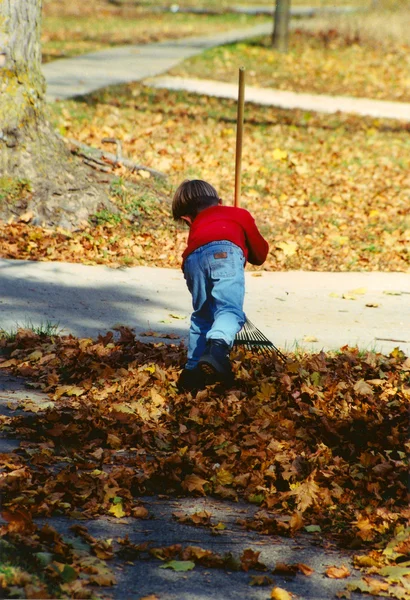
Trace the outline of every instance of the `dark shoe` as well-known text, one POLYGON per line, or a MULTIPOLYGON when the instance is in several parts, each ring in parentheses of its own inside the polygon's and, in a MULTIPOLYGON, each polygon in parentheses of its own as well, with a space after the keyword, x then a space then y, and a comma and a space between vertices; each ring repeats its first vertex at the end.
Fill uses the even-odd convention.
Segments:
POLYGON ((203 372, 197 367, 193 369, 188 369, 184 368, 181 372, 179 378, 177 382, 177 388, 180 393, 185 392, 191 392, 200 390, 205 388, 205 378, 203 372))
POLYGON ((208 340, 205 351, 198 363, 198 366, 206 377, 208 382, 221 382, 229 385, 233 383, 234 379, 231 364, 229 359, 230 349, 229 345, 224 340, 216 339, 208 340))

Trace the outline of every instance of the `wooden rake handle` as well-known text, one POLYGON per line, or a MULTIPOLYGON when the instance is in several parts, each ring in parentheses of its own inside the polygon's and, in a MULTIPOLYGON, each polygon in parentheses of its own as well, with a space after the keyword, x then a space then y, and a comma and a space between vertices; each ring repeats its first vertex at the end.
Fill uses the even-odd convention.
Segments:
POLYGON ((240 66, 239 71, 238 100, 237 105, 237 117, 236 140, 235 171, 235 181, 234 204, 235 208, 239 206, 241 193, 241 172, 242 150, 243 133, 244 111, 245 78, 245 68, 240 66))

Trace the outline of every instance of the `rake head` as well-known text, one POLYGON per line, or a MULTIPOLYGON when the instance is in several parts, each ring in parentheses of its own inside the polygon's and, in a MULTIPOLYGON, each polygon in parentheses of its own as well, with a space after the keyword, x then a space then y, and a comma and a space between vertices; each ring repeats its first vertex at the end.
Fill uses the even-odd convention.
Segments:
POLYGON ((249 350, 269 356, 275 353, 283 362, 287 363, 287 358, 253 323, 246 319, 245 324, 235 337, 234 344, 236 346, 244 346, 249 350))

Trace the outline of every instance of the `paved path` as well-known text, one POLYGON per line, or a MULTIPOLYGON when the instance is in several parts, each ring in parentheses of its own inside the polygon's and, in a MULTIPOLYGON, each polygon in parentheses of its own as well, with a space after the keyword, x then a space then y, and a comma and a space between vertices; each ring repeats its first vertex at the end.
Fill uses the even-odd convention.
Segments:
MULTIPOLYGON (((384 101, 344 96, 336 96, 301 93, 265 88, 251 87, 247 86, 245 90, 245 100, 254 104, 273 106, 285 109, 301 109, 307 111, 327 113, 341 112, 366 116, 410 121, 410 103, 405 103, 390 101, 384 101)), ((166 76, 146 81, 151 87, 175 90, 183 90, 194 93, 225 98, 236 99, 238 94, 237 83, 233 84, 210 80, 166 76)))
MULTIPOLYGON (((94 337, 111 329, 118 323, 134 328, 137 336, 152 330, 160 335, 177 334, 181 340, 187 338, 191 308, 191 299, 180 270, 163 268, 137 267, 126 269, 111 269, 107 267, 54 262, 37 262, 0 259, 0 327, 8 331, 15 329, 16 325, 58 323, 65 333, 72 333, 77 336, 94 337)), ((249 318, 280 348, 290 350, 300 347, 313 351, 336 350, 345 344, 388 353, 397 346, 410 356, 410 274, 402 273, 351 272, 329 273, 291 271, 287 272, 269 272, 259 271, 256 277, 252 271, 247 271, 245 308, 249 318)), ((142 336, 143 341, 151 341, 155 338, 142 336)))
POLYGON ((191 37, 151 44, 123 46, 108 49, 80 56, 70 59, 61 59, 43 65, 43 70, 47 83, 47 99, 51 101, 68 98, 89 93, 98 89, 111 85, 141 80, 164 73, 184 60, 201 53, 205 50, 217 46, 236 42, 252 37, 268 34, 272 29, 270 22, 253 27, 218 33, 209 36, 191 37))
MULTIPOLYGON (((70 59, 56 60, 43 66, 43 71, 47 81, 47 100, 52 101, 87 94, 110 85, 143 80, 161 75, 184 60, 201 53, 206 49, 270 33, 272 28, 271 23, 266 23, 254 27, 215 34, 211 36, 192 37, 152 44, 127 46, 108 49, 70 59)), ((246 99, 250 102, 284 108, 333 113, 340 111, 365 116, 410 121, 410 103, 392 102, 350 97, 308 94, 263 88, 248 87, 246 91, 246 99)), ((162 77, 157 80, 149 79, 148 84, 153 87, 160 87, 170 89, 181 89, 196 93, 228 98, 237 98, 237 83, 232 84, 215 81, 192 79, 162 77)))

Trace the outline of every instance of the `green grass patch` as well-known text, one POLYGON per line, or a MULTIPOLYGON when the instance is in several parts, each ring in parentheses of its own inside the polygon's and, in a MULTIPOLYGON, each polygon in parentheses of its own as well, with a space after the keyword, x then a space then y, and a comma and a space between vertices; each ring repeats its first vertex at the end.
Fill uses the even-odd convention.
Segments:
POLYGON ((31 183, 26 179, 22 179, 5 176, 0 176, 0 209, 3 204, 14 204, 28 197, 31 193, 31 183))
POLYGON ((19 332, 28 330, 41 337, 48 337, 62 334, 62 330, 58 323, 53 323, 50 321, 40 322, 39 324, 35 324, 29 319, 22 324, 16 323, 15 327, 9 330, 0 329, 0 338, 9 342, 15 341, 19 333, 19 332))

